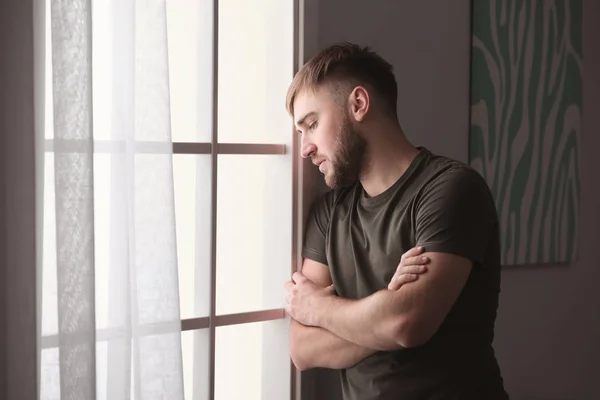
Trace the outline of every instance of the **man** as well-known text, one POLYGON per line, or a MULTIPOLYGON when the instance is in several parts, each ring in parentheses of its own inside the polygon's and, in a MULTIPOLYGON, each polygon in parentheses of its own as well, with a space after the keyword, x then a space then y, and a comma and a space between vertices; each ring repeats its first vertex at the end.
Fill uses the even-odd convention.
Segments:
POLYGON ((433 154, 425 148, 415 148, 405 137, 396 115, 397 87, 391 65, 369 49, 345 43, 328 47, 306 64, 295 77, 288 91, 287 105, 301 138, 301 156, 313 159, 331 190, 314 204, 306 229, 302 271, 286 283, 288 312, 292 319, 290 330, 291 357, 298 368, 328 367, 341 370, 344 400, 508 399, 492 345, 500 285, 500 258, 498 221, 493 198, 481 176, 464 164, 433 154), (414 280, 402 269, 418 264, 416 256, 421 250, 427 258, 427 272, 414 280))

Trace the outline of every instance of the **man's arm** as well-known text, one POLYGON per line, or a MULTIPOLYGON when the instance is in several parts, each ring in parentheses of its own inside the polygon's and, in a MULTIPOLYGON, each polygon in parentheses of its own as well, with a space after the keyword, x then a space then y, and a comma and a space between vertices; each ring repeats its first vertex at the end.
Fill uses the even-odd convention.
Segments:
MULTIPOLYGON (((335 369, 342 369, 351 367, 375 352, 375 350, 360 346, 343 339, 322 328, 305 326, 292 318, 290 328, 290 351, 291 357, 296 367, 301 370, 319 367, 335 369)), ((317 285, 323 288, 331 285, 331 277, 327 266, 309 259, 304 259, 302 269, 303 275, 317 285)))
MULTIPOLYGON (((445 253, 426 253, 430 260, 428 273, 412 284, 403 286, 397 291, 383 290, 361 300, 351 300, 330 296, 317 296, 318 302, 314 307, 314 323, 342 338, 360 345, 379 350, 392 350, 402 347, 407 348, 425 344, 438 329, 458 297, 468 278, 471 268, 471 262, 465 258, 445 253)), ((295 275, 299 280, 296 285, 305 283, 301 275, 295 275)))
MULTIPOLYGON (((358 345, 342 338, 320 327, 305 326, 292 318, 290 329, 290 350, 292 358, 297 368, 301 370, 317 367, 336 369, 343 369, 353 366, 375 352, 375 350, 368 347, 358 345)), ((429 258, 420 256, 424 248, 413 248, 406 252, 403 256, 395 274, 388 287, 393 290, 401 288, 404 284, 416 281, 420 275, 426 272, 429 258)), ((327 266, 318 262, 306 258, 303 263, 302 272, 304 277, 320 288, 328 288, 331 284, 331 278, 327 266)))
POLYGON ((354 344, 343 339, 322 328, 304 326, 292 318, 290 329, 290 353, 295 366, 302 371, 316 367, 335 369, 343 369, 352 367, 377 351, 375 350, 354 344))

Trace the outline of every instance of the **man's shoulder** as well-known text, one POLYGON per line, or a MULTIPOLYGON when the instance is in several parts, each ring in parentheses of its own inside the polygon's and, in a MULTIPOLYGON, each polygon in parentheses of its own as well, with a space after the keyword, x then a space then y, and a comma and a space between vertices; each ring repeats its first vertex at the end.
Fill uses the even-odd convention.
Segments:
POLYGON ((425 166, 422 171, 426 178, 423 184, 423 189, 444 187, 446 190, 455 191, 478 188, 481 192, 489 192, 489 187, 487 183, 480 173, 466 163, 447 157, 430 153, 425 166))
POLYGON ((424 148, 425 154, 423 173, 429 173, 433 175, 442 175, 449 172, 456 173, 458 176, 475 174, 479 175, 479 173, 469 165, 461 161, 442 155, 434 153, 424 148))
POLYGON ((493 219, 498 218, 494 198, 489 186, 481 174, 470 166, 462 162, 443 156, 431 155, 422 169, 421 181, 415 199, 417 210, 443 209, 452 212, 456 207, 469 205, 474 218, 478 215, 486 215, 493 219))

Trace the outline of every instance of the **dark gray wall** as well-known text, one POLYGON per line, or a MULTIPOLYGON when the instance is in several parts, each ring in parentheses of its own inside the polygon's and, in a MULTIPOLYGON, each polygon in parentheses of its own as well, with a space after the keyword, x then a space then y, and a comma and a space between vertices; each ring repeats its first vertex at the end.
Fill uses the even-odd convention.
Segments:
MULTIPOLYGON (((504 269, 503 282, 495 345, 506 383, 512 399, 578 399, 583 400, 600 398, 600 388, 596 376, 600 362, 600 312, 595 308, 600 302, 600 293, 597 289, 600 278, 600 261, 595 250, 600 244, 600 193, 597 175, 600 164, 597 153, 600 146, 600 45, 600 1, 584 0, 584 110, 581 155, 582 181, 582 207, 579 259, 570 265, 504 269)), ((468 159, 470 19, 470 0, 398 0, 394 1, 382 0, 312 0, 318 2, 317 14, 310 33, 318 37, 316 48, 322 48, 334 42, 345 40, 370 45, 394 64, 399 86, 399 114, 402 125, 413 143, 426 146, 435 152, 464 161, 468 159)), ((304 375, 314 391, 305 393, 305 400, 337 399, 337 380, 328 373, 320 372, 304 375)))
MULTIPOLYGON (((5 220, 4 212, 5 208, 5 175, 3 162, 5 145, 4 141, 5 131, 4 121, 5 117, 2 106, 4 102, 4 96, 0 93, 0 398, 6 398, 6 383, 5 376, 6 362, 5 349, 6 343, 5 336, 7 319, 6 316, 6 306, 5 302, 6 280, 5 272, 6 266, 6 256, 4 232, 5 220)), ((0 10, 0 88, 4 87, 4 82, 3 78, 6 74, 4 56, 6 47, 5 42, 6 35, 5 28, 5 14, 4 5, 0 10)))
POLYGON ((10 400, 33 400, 37 398, 36 354, 35 271, 35 232, 34 228, 35 208, 34 190, 35 186, 34 172, 33 45, 33 0, 3 0, 0 12, 0 65, 0 134, 2 138, 0 150, 0 183, 2 187, 0 205, 0 267, 2 271, 0 285, 0 374, 0 398, 10 400))

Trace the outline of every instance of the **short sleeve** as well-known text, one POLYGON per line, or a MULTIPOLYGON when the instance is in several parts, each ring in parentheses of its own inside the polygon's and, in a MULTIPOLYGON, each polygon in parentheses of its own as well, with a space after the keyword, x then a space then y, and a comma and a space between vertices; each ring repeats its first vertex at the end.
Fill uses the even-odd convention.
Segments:
POLYGON ((425 251, 449 253, 461 256, 479 264, 483 263, 490 242, 497 239, 496 231, 497 227, 497 216, 493 198, 487 185, 481 176, 475 171, 465 166, 448 168, 426 186, 418 199, 415 224, 416 244, 424 247, 425 251))
POLYGON ((315 201, 312 206, 306 224, 302 254, 303 257, 323 264, 328 265, 326 253, 326 244, 332 204, 332 192, 329 192, 322 196, 315 201))

